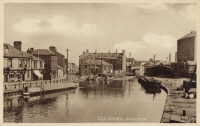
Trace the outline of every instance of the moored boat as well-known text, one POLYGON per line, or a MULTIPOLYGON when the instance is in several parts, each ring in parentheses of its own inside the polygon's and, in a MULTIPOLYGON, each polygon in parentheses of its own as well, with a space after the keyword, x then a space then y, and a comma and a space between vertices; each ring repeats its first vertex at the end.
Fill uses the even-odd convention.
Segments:
POLYGON ((153 78, 147 77, 138 77, 138 81, 146 91, 148 93, 160 93, 161 91, 161 82, 153 78))
POLYGON ((78 87, 79 84, 75 83, 70 83, 66 84, 56 84, 41 86, 28 87, 28 86, 23 89, 22 94, 25 96, 33 95, 37 95, 53 92, 60 91, 69 89, 78 87))

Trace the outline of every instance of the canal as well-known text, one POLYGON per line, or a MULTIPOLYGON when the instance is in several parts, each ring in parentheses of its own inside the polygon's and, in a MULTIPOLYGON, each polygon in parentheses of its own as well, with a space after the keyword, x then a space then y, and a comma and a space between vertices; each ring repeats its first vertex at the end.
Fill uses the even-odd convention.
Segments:
POLYGON ((129 122, 146 123, 159 123, 161 119, 166 98, 167 94, 162 89, 161 93, 151 94, 146 93, 144 88, 137 82, 137 78, 131 77, 126 77, 122 79, 118 78, 109 82, 101 81, 103 82, 81 82, 79 88, 65 91, 42 95, 43 96, 23 97, 4 98, 4 123, 10 122, 39 123, 74 123, 85 122, 89 123, 98 122, 112 122, 116 123, 120 122, 124 122, 131 123, 129 122))

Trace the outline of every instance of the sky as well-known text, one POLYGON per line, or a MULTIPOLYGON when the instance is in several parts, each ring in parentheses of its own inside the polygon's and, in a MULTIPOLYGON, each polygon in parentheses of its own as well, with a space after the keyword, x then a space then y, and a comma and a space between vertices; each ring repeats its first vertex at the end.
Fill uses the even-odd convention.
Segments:
POLYGON ((27 52, 27 49, 32 47, 35 49, 47 49, 51 46, 55 46, 59 52, 66 56, 66 49, 69 49, 69 62, 75 62, 78 66, 79 56, 87 49, 91 52, 97 51, 98 52, 116 52, 120 52, 124 49, 127 57, 135 58, 135 60, 148 60, 156 54, 156 60, 161 60, 166 61, 171 51, 171 60, 175 62, 175 53, 177 50, 177 40, 187 34, 194 30, 196 31, 196 4, 190 3, 151 3, 147 4, 135 3, 4 3, 4 43, 8 43, 12 45, 14 41, 22 41, 22 50, 27 52))

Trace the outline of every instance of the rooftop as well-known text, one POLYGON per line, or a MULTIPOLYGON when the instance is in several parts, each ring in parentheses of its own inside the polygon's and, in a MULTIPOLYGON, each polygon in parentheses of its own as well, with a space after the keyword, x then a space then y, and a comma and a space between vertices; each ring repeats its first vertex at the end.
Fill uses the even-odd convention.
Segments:
POLYGON ((19 50, 10 45, 11 44, 4 43, 4 48, 7 48, 8 50, 8 52, 4 52, 4 57, 6 58, 10 57, 17 58, 23 58, 21 57, 28 58, 32 58, 31 55, 25 52, 19 50))
POLYGON ((196 36, 197 32, 195 31, 191 31, 191 32, 187 34, 178 40, 186 39, 184 38, 190 38, 191 37, 196 36))
POLYGON ((37 49, 33 51, 33 54, 38 54, 39 52, 39 55, 57 55, 55 53, 47 49, 37 49))

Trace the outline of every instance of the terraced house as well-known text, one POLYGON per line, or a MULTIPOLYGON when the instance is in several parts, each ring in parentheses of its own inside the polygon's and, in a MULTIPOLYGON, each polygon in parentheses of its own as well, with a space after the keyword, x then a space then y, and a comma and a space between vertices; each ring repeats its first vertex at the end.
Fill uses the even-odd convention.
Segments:
POLYGON ((5 43, 4 44, 4 82, 13 82, 28 81, 35 80, 34 73, 38 72, 37 73, 39 74, 35 75, 38 77, 35 79, 43 79, 42 71, 44 70, 44 65, 43 67, 44 62, 43 60, 29 54, 23 51, 21 51, 21 46, 22 42, 20 41, 15 41, 14 43, 14 47, 9 44, 5 43), (39 66, 34 64, 40 64, 39 68, 35 66, 39 66), (37 70, 39 69, 40 71, 37 70))
POLYGON ((53 52, 47 49, 38 49, 34 50, 34 48, 31 48, 26 51, 30 53, 28 54, 34 54, 32 55, 38 57, 44 61, 44 65, 43 78, 45 80, 49 80, 57 78, 57 55, 53 52))

